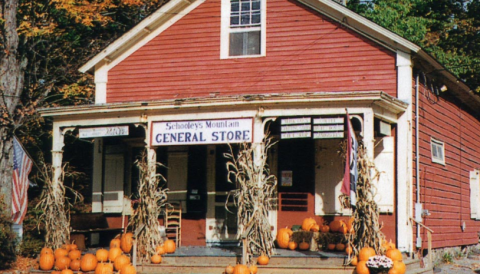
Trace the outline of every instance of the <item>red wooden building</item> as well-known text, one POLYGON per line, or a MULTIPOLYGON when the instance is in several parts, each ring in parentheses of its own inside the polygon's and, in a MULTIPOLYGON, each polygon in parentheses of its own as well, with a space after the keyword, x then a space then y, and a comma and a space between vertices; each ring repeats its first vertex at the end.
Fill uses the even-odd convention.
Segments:
POLYGON ((270 152, 269 163, 272 171, 278 178, 278 208, 270 213, 272 229, 300 224, 304 217, 315 217, 318 222, 349 218, 351 211, 341 207, 338 199, 343 176, 343 165, 337 151, 345 135, 345 116, 347 108, 354 127, 381 173, 376 199, 380 207, 384 233, 403 251, 411 253, 427 245, 426 226, 433 231, 433 248, 478 244, 480 177, 480 142, 479 97, 418 46, 358 15, 332 0, 172 0, 105 49, 82 67, 80 71, 95 74, 96 100, 94 105, 63 107, 42 110, 42 115, 54 120, 54 166, 61 166, 64 131, 79 131, 80 138, 94 139, 93 160, 93 211, 117 216, 129 213, 129 197, 135 194, 137 173, 132 167, 133 159, 146 147, 150 156, 169 167, 164 173, 172 200, 182 203, 182 245, 217 245, 235 241, 236 217, 224 210, 226 193, 234 187, 226 182, 225 158, 226 144, 247 141, 257 145, 263 139, 266 122, 278 143, 270 152))

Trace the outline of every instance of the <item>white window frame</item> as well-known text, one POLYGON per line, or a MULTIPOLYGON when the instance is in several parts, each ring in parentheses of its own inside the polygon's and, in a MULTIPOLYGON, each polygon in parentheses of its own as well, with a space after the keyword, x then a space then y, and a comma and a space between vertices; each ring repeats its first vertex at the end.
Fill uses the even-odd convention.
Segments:
POLYGON ((231 28, 230 25, 231 0, 221 0, 221 15, 220 56, 221 59, 242 58, 262 57, 266 56, 266 0, 261 0, 261 18, 260 27, 242 28, 231 28), (230 43, 230 33, 235 32, 246 32, 246 28, 249 31, 256 31, 260 30, 260 54, 248 55, 241 55, 231 56, 229 55, 230 43))
POLYGON ((431 156, 432 162, 440 164, 445 165, 445 147, 444 142, 438 140, 433 138, 431 138, 431 156), (442 157, 434 156, 434 150, 437 150, 437 152, 440 147, 441 149, 442 157))

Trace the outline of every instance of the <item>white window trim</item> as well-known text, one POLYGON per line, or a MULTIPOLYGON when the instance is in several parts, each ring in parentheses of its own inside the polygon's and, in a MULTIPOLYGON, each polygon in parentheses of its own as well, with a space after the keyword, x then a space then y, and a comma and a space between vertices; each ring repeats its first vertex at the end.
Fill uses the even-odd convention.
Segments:
POLYGON ((260 37, 261 40, 260 45, 261 45, 260 54, 252 55, 229 56, 229 43, 230 41, 229 36, 230 32, 240 32, 242 29, 230 29, 230 13, 231 9, 230 0, 221 0, 221 23, 220 46, 220 59, 226 59, 249 58, 262 57, 266 56, 266 0, 261 0, 261 25, 259 28, 261 32, 260 37))
POLYGON ((431 138, 431 159, 433 163, 437 163, 440 164, 445 165, 445 146, 444 142, 438 140, 433 138, 431 138), (441 146, 442 150, 442 154, 443 158, 441 159, 437 158, 439 157, 434 157, 433 152, 434 144, 441 146))

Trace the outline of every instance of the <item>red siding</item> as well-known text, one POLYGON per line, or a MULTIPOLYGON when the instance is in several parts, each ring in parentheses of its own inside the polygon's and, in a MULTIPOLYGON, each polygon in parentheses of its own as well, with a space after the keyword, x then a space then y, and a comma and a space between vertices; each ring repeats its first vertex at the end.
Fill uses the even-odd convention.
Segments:
MULTIPOLYGON (((428 209, 432 214, 424 219, 424 224, 433 230, 433 247, 438 248, 442 247, 477 244, 480 227, 480 222, 470 219, 470 195, 469 172, 479 167, 480 157, 480 142, 478 138, 480 134, 480 121, 467 112, 458 103, 454 103, 455 98, 447 93, 437 97, 422 85, 419 90, 420 140, 419 144, 420 160, 420 202, 424 204, 424 209, 428 209), (431 154, 430 141, 431 137, 444 142, 446 166, 431 162, 431 154), (462 233, 461 226, 464 221, 467 229, 462 233)), ((424 241, 424 247, 427 247, 427 237, 425 229, 421 229, 421 236, 424 241)), ((416 200, 416 189, 414 183, 414 200, 416 200)))
POLYGON ((208 0, 202 4, 164 32, 110 70, 107 88, 107 103, 209 96, 212 92, 227 95, 266 93, 354 91, 382 90, 391 95, 396 97, 396 77, 395 54, 307 8, 293 1, 279 0, 267 1, 267 57, 220 60, 220 1, 208 0))

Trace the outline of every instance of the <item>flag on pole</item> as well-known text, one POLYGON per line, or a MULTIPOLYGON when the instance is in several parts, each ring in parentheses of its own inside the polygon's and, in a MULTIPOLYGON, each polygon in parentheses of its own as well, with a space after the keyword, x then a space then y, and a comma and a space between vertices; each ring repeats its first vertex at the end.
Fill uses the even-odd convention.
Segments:
POLYGON ((32 161, 24 150, 22 146, 15 136, 13 142, 13 173, 12 202, 12 221, 16 224, 20 224, 22 223, 27 211, 28 197, 27 192, 29 184, 28 176, 32 168, 32 161))
POLYGON ((355 133, 352 126, 349 115, 347 110, 346 116, 347 120, 347 144, 346 159, 344 177, 341 192, 350 196, 350 203, 354 208, 356 204, 356 185, 358 177, 357 161, 357 157, 358 143, 355 136, 355 133))

